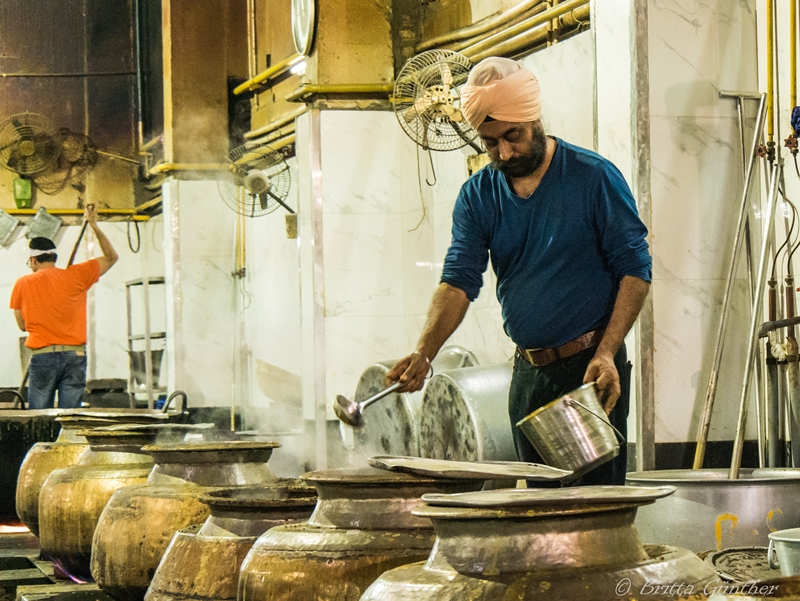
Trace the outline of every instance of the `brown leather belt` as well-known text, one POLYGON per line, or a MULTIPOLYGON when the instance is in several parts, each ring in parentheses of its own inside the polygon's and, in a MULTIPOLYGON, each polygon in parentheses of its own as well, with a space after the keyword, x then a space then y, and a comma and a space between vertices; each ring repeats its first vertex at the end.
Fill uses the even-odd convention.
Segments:
POLYGON ((584 350, 598 346, 606 329, 602 328, 586 333, 558 347, 533 349, 527 349, 517 348, 518 354, 534 366, 539 367, 548 365, 560 360, 576 354, 584 350))

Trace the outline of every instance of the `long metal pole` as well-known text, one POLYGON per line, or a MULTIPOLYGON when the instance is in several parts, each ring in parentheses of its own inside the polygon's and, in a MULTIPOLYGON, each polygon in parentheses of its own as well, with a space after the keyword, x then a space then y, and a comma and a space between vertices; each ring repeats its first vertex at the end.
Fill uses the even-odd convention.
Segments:
POLYGON ((757 329, 761 318, 761 308, 768 258, 769 239, 774 227, 774 215, 778 194, 778 186, 780 167, 776 165, 773 171, 769 189, 768 206, 762 241, 757 281, 755 302, 752 314, 748 340, 748 353, 744 373, 737 426, 731 464, 729 471, 729 479, 738 479, 740 470, 746 423, 752 367, 758 345, 757 329))
POLYGON ((717 387, 725 335, 728 323, 729 305, 735 278, 737 258, 740 253, 747 221, 750 189, 752 185, 754 168, 757 156, 757 148, 762 135, 766 112, 766 96, 762 94, 760 100, 742 195, 735 239, 729 265, 727 284, 722 305, 722 313, 718 330, 712 367, 700 424, 697 436, 697 443, 693 469, 702 469, 711 418, 717 387))

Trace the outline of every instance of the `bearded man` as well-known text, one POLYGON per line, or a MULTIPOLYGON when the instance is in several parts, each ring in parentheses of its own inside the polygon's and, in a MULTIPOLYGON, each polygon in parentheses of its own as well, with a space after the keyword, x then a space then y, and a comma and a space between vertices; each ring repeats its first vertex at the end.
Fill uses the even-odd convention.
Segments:
MULTIPOLYGON (((420 390, 434 356, 464 318, 470 302, 477 298, 489 258, 497 278, 497 297, 501 305, 505 331, 517 346, 507 408, 520 461, 543 463, 537 452, 514 424, 538 408, 587 382, 596 382, 600 398, 612 424, 625 435, 629 403, 630 365, 623 340, 638 316, 649 289, 652 261, 646 240, 647 230, 638 215, 632 192, 615 166, 595 153, 546 134, 541 122, 539 85, 535 75, 515 61, 492 56, 474 67, 462 92, 462 113, 483 141, 493 163, 477 172, 462 187, 453 212, 452 242, 445 259, 441 281, 433 297, 424 329, 414 352, 398 362, 388 374, 386 380, 406 382, 401 391, 420 390)), ((625 484, 627 455, 623 444, 619 457, 585 474, 576 484, 625 484)))

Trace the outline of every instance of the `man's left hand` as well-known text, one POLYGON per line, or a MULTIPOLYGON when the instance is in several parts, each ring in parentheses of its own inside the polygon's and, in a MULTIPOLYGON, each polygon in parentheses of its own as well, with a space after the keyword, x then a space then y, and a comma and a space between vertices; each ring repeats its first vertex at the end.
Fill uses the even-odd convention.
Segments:
POLYGON ((615 365, 613 355, 608 353, 598 352, 590 362, 585 373, 583 383, 596 382, 600 402, 602 403, 606 414, 610 414, 616 403, 619 397, 621 392, 619 375, 615 365))

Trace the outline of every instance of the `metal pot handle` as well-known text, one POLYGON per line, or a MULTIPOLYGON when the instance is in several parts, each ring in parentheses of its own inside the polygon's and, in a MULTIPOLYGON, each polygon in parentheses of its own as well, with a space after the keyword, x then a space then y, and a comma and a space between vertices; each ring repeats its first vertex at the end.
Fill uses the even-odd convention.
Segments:
POLYGON ((777 556, 775 552, 773 541, 771 538, 768 545, 768 564, 771 569, 780 569, 780 567, 777 556), (773 559, 773 555, 775 555, 774 561, 773 559))
POLYGON ((601 416, 592 410, 576 400, 570 397, 566 397, 565 401, 583 409, 589 413, 596 417, 602 421, 611 428, 619 439, 620 444, 627 444, 625 438, 617 428, 612 424, 608 421, 607 416, 601 416))

